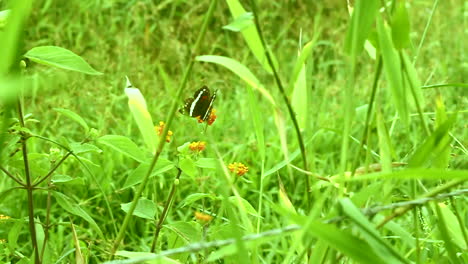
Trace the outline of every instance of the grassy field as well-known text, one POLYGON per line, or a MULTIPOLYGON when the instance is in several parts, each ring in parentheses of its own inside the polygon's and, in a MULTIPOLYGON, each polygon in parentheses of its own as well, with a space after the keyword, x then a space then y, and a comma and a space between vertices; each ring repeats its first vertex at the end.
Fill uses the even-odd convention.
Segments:
POLYGON ((349 7, 345 1, 244 1, 230 0, 180 1, 120 0, 90 1, 17 0, 0 2, 0 263, 468 263, 468 212, 467 208, 468 152, 468 56, 468 2, 462 0, 356 1, 349 7), (196 92, 205 85, 211 90, 210 96, 196 92), (194 98, 181 113, 187 98, 194 98))

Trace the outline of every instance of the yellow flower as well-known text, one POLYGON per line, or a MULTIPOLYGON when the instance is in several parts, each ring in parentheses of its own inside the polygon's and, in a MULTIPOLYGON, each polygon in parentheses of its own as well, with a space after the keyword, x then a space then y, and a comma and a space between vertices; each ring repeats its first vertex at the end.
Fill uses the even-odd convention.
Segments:
POLYGON ((7 220, 11 218, 12 217, 0 214, 0 220, 7 220))
POLYGON ((208 222, 212 220, 213 218, 212 216, 201 212, 197 212, 197 210, 194 214, 196 219, 204 222, 208 222))
MULTIPOLYGON (((158 126, 155 126, 155 130, 158 136, 162 136, 161 135, 164 129, 165 123, 162 121, 160 121, 158 126)), ((169 130, 166 136, 166 142, 170 142, 171 138, 171 137, 173 134, 174 133, 170 130, 169 130)))
POLYGON ((206 147, 206 142, 202 141, 197 141, 199 142, 193 142, 189 144, 190 151, 191 150, 195 152, 199 152, 203 151, 206 147))
POLYGON ((239 177, 247 173, 248 171, 248 167, 245 165, 239 162, 235 162, 228 165, 228 169, 232 172, 233 172, 239 177))

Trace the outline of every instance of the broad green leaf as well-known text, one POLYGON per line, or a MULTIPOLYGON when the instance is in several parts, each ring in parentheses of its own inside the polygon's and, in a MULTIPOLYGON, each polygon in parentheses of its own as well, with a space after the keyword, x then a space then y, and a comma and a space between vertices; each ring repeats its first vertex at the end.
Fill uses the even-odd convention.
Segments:
MULTIPOLYGON (((442 97, 440 94, 436 99, 436 119, 435 123, 437 128, 441 127, 447 120, 447 116, 444 103, 443 102, 442 97)), ((438 168, 446 168, 449 166, 450 154, 451 150, 450 146, 446 146, 448 147, 443 148, 433 161, 433 167, 438 168)), ((444 138, 440 140, 442 141, 451 141, 449 133, 447 133, 443 136, 444 138)))
POLYGON ((324 224, 318 221, 313 221, 312 223, 304 227, 305 232, 309 235, 317 238, 328 243, 328 245, 356 261, 356 263, 366 263, 370 264, 379 263, 387 263, 385 259, 380 258, 369 245, 366 240, 361 239, 355 236, 347 230, 343 230, 329 224, 324 224))
POLYGON ((319 35, 317 34, 314 39, 306 44, 301 51, 299 56, 297 60, 296 61, 294 68, 290 76, 287 92, 292 92, 295 85, 299 76, 303 70, 306 61, 309 57, 312 51, 313 46, 314 47, 319 35))
MULTIPOLYGON (((147 163, 142 163, 134 170, 130 173, 125 182, 122 188, 123 189, 125 189, 140 183, 149 169, 149 164, 147 163)), ((159 158, 150 176, 151 177, 161 174, 174 168, 174 164, 170 161, 164 158, 159 158)))
POLYGON ((76 203, 70 198, 63 194, 59 192, 52 192, 52 193, 55 198, 57 202, 63 209, 72 214, 78 216, 82 218, 89 223, 91 227, 97 231, 99 236, 104 239, 104 236, 101 230, 93 218, 76 203))
MULTIPOLYGON (((266 57, 266 51, 262 44, 261 40, 256 28, 252 22, 252 25, 244 28, 241 32, 245 40, 251 51, 263 67, 267 72, 271 73, 273 72, 270 66, 266 57)), ((240 16, 243 16, 246 12, 238 0, 227 0, 226 3, 228 4, 231 14, 236 21, 240 16)), ((270 57, 272 58, 275 69, 278 69, 278 64, 272 52, 269 51, 270 57)))
POLYGON ((74 154, 78 154, 90 152, 101 153, 103 151, 96 146, 92 144, 88 143, 73 142, 69 144, 70 150, 72 150, 74 154))
POLYGON ((37 63, 55 67, 64 69, 83 73, 93 75, 102 75, 102 73, 97 71, 90 66, 83 58, 69 50, 60 47, 54 46, 41 46, 37 47, 34 47, 23 56, 37 63))
POLYGON ((155 130, 153 121, 151 116, 147 109, 147 105, 144 97, 138 88, 134 88, 127 77, 127 84, 125 89, 125 93, 129 99, 128 104, 131 112, 134 118, 146 144, 151 152, 155 152, 157 141, 158 143, 158 138, 155 130))
POLYGON ((252 13, 251 12, 247 12, 239 16, 231 23, 221 28, 228 30, 235 32, 239 32, 248 27, 254 25, 253 18, 254 18, 252 13))
POLYGON ((374 250, 382 259, 386 259, 390 263, 410 263, 405 257, 401 255, 387 242, 383 239, 377 230, 372 223, 367 220, 367 219, 360 211, 352 202, 349 198, 344 198, 339 201, 342 209, 345 214, 357 227, 360 233, 374 250))
POLYGON ((407 10, 405 6, 406 0, 401 0, 396 2, 396 8, 392 17, 392 38, 394 46, 398 50, 408 47, 410 43, 410 27, 409 16, 407 10))
POLYGON ((195 161, 195 166, 199 168, 212 169, 216 169, 218 166, 218 160, 214 158, 200 158, 195 161))
POLYGON ((141 150, 133 141, 126 137, 118 135, 106 135, 98 138, 98 142, 107 146, 137 161, 141 162, 145 162, 147 159, 144 151, 141 150))
POLYGON ((270 93, 263 86, 260 82, 255 76, 247 67, 235 60, 227 57, 210 55, 197 56, 195 60, 199 61, 215 63, 223 66, 235 73, 249 85, 253 88, 259 91, 272 105, 276 105, 274 100, 270 93))
MULTIPOLYGON (((156 213, 156 209, 157 209, 156 205, 153 201, 146 199, 148 198, 141 197, 138 201, 137 205, 133 213, 133 215, 139 217, 151 220, 155 220, 154 219, 156 213)), ((131 203, 121 204, 121 208, 124 212, 128 213, 128 210, 129 212, 131 205, 131 203)))
POLYGON ((393 46, 389 35, 388 30, 385 26, 383 21, 381 17, 377 17, 377 28, 379 45, 383 60, 383 66, 386 77, 389 83, 391 93, 393 102, 406 128, 409 124, 409 114, 407 106, 406 94, 404 86, 402 77, 403 75, 400 58, 397 52, 393 46))
POLYGON ((250 113, 252 122, 253 122, 254 129, 257 141, 257 145, 260 159, 263 161, 265 160, 265 151, 264 128, 264 123, 262 120, 261 110, 260 110, 258 102, 256 102, 253 92, 252 88, 249 86, 247 88, 249 104, 250 113))
POLYGON ((367 0, 365 1, 357 1, 353 12, 346 36, 345 45, 345 52, 352 57, 357 57, 361 52, 363 48, 365 40, 367 39, 368 35, 371 31, 372 26, 379 7, 379 0, 367 0))
POLYGON ((175 233, 183 240, 187 243, 197 242, 201 240, 202 240, 202 233, 201 226, 196 222, 188 222, 178 221, 180 222, 175 222, 165 225, 164 228, 166 228, 174 232, 175 233))
POLYGON ((179 168, 186 174, 192 177, 195 177, 198 173, 195 163, 190 157, 186 156, 187 157, 180 157, 179 164, 179 168))
POLYGON ((53 110, 73 120, 83 127, 85 129, 85 133, 89 131, 89 127, 86 122, 81 116, 74 112, 70 110, 61 108, 53 108, 53 110))

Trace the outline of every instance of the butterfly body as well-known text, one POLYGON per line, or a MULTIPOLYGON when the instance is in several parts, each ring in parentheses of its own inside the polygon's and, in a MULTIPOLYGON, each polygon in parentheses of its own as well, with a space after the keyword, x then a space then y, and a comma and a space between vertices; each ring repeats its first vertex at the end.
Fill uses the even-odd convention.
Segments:
POLYGON ((206 121, 210 115, 211 109, 212 111, 214 101, 216 97, 216 91, 212 94, 207 86, 203 86, 203 87, 196 91, 193 97, 185 100, 185 105, 178 111, 181 113, 187 115, 191 117, 198 118, 199 120, 206 121))

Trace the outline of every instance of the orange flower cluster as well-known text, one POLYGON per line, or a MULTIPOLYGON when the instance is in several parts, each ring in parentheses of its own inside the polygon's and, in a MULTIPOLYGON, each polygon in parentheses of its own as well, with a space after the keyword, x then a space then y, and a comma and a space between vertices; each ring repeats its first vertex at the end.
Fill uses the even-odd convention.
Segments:
MULTIPOLYGON (((216 109, 212 109, 208 118, 206 121, 208 125, 212 125, 215 121, 217 117, 216 114, 216 109)), ((198 123, 202 123, 205 121, 199 116, 196 117, 196 118, 198 122, 198 123)))
POLYGON ((206 142, 202 141, 197 141, 199 142, 191 142, 189 145, 190 150, 194 151, 195 152, 199 152, 203 151, 206 147, 206 142))
POLYGON ((245 165, 239 162, 235 162, 228 165, 228 169, 232 172, 233 172, 239 177, 247 173, 248 171, 248 167, 245 165))
MULTIPOLYGON (((159 124, 159 126, 155 126, 155 129, 158 136, 162 136, 161 135, 164 129, 165 123, 162 121, 160 121, 159 124)), ((169 130, 166 136, 166 142, 170 142, 171 138, 171 137, 173 134, 174 133, 170 130, 169 130)))
POLYGON ((194 214, 196 219, 204 222, 208 222, 212 220, 213 218, 212 216, 201 212, 197 212, 197 210, 194 214))

